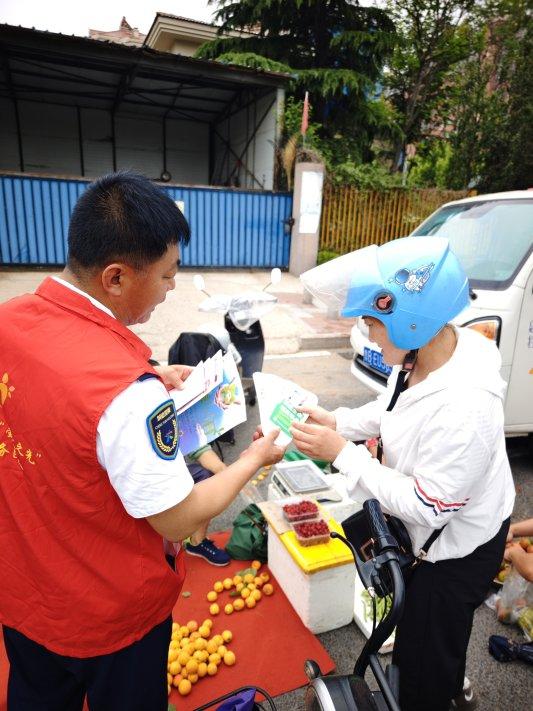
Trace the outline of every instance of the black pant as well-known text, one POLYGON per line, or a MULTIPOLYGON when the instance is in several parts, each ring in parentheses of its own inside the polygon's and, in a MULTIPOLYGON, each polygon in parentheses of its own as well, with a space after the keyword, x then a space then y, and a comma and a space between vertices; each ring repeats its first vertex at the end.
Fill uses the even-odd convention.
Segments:
POLYGON ((452 699, 461 692, 465 671, 466 656, 475 609, 483 602, 493 577, 497 574, 502 558, 510 522, 508 518, 502 525, 495 537, 464 558, 443 560, 436 563, 422 562, 414 572, 407 585, 405 607, 402 619, 397 629, 393 657, 400 670, 400 706, 403 711, 448 711, 452 699))
POLYGON ((150 631, 140 640, 114 653, 87 658, 80 658, 64 656, 52 652, 11 628, 4 626, 4 641, 10 664, 8 687, 8 711, 81 711, 86 693, 90 711, 166 711, 168 705, 167 684, 167 661, 172 622, 170 617, 150 631))

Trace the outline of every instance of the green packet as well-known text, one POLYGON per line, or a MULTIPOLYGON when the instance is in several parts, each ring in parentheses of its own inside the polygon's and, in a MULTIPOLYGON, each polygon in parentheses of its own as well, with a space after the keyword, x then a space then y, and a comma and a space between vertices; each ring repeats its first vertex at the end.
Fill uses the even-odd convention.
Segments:
POLYGON ((295 422, 300 422, 307 418, 305 414, 297 411, 290 403, 285 400, 283 400, 276 405, 271 414, 270 421, 283 432, 290 437, 290 427, 295 422))

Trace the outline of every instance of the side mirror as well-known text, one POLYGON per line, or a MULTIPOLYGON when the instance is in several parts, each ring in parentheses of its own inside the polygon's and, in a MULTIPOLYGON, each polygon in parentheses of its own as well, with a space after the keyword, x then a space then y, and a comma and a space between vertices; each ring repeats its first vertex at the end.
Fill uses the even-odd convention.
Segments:
POLYGON ((205 289, 205 282, 203 276, 199 274, 195 274, 193 277, 193 282, 194 286, 198 291, 202 291, 202 293, 205 289))
POLYGON ((276 267, 271 270, 270 281, 272 285, 278 284, 281 280, 282 274, 280 269, 276 267))

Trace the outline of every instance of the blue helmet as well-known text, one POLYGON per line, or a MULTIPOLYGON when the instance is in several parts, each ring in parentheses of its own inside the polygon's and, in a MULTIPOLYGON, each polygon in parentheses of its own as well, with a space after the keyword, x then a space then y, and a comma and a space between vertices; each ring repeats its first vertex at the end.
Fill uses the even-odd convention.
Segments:
POLYGON ((428 343, 442 328, 447 322, 461 312, 469 303, 469 287, 467 278, 456 256, 451 250, 447 239, 435 236, 427 237, 416 236, 397 239, 380 246, 374 246, 357 251, 361 254, 361 260, 357 264, 357 271, 352 275, 344 307, 341 312, 344 317, 361 316, 371 316, 380 320, 386 327, 390 341, 398 348, 408 350, 417 349, 428 343))

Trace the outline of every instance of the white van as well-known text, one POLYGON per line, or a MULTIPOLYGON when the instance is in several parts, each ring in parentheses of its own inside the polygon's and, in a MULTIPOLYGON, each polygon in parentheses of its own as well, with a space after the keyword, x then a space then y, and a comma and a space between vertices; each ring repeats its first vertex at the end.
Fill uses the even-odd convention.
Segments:
MULTIPOLYGON (((497 343, 502 357, 502 376, 508 384, 505 403, 505 426, 507 434, 527 434, 533 432, 533 191, 514 191, 473 197, 445 204, 424 221, 411 235, 437 235, 447 238, 467 273, 471 289, 471 305, 454 320, 457 325, 475 328, 497 343)), ((351 342, 355 352, 352 368, 353 375, 377 393, 383 391, 390 369, 383 362, 378 347, 368 340, 368 331, 362 319, 357 319, 351 333, 351 342)))

